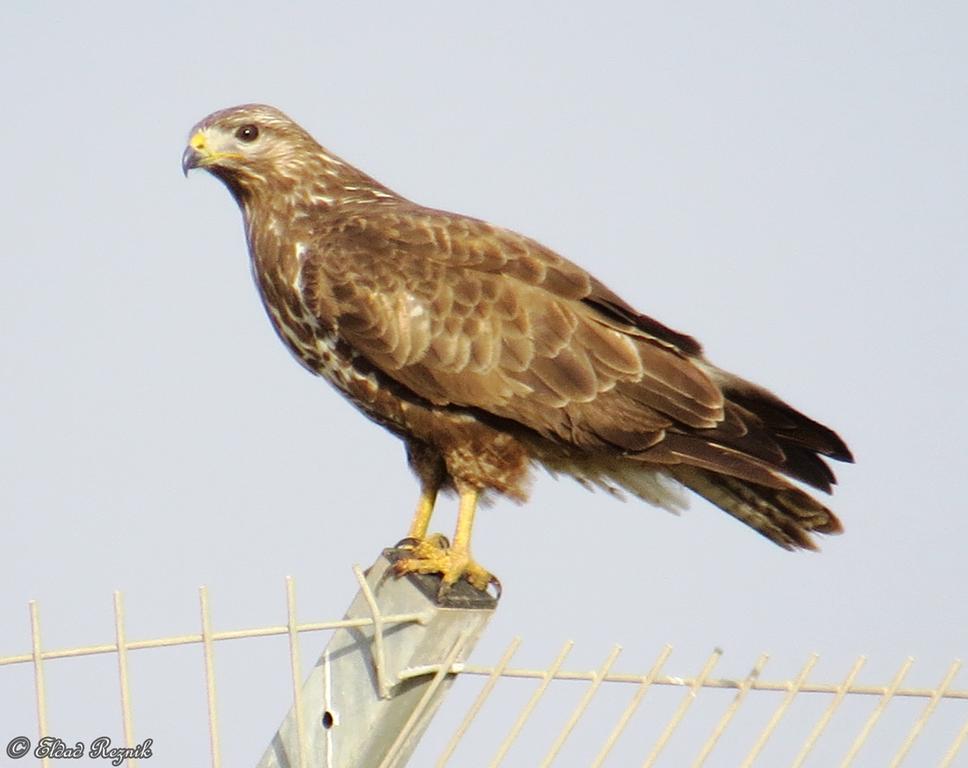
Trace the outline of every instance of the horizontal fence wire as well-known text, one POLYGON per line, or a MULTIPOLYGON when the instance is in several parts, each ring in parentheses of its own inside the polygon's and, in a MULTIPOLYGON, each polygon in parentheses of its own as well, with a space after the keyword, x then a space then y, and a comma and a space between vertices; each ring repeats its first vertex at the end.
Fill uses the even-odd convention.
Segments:
MULTIPOLYGON (((551 686, 572 683, 587 684, 580 699, 554 734, 541 734, 542 743, 550 743, 537 764, 543 768, 557 762, 602 690, 621 688, 632 695, 588 764, 595 768, 604 765, 640 711, 649 692, 659 687, 683 689, 683 695, 662 722, 659 733, 639 762, 644 767, 657 765, 703 691, 728 690, 736 693, 700 742, 691 766, 705 765, 745 704, 765 692, 783 695, 759 730, 741 763, 744 768, 756 763, 797 700, 812 694, 829 698, 789 764, 797 768, 804 765, 849 699, 873 701, 873 707, 836 764, 850 767, 869 744, 890 703, 900 699, 920 701, 923 705, 884 765, 901 766, 943 702, 968 702, 968 689, 954 685, 963 664, 954 659, 935 688, 903 685, 915 660, 905 659, 890 681, 880 684, 859 684, 856 680, 867 659, 858 657, 842 680, 826 682, 810 679, 819 656, 812 655, 793 678, 769 680, 762 677, 769 657, 760 655, 747 677, 736 679, 712 675, 723 652, 715 650, 694 675, 674 676, 665 671, 672 649, 664 646, 649 669, 641 672, 613 671, 622 649, 615 645, 595 670, 568 669, 565 663, 574 643, 567 641, 546 667, 534 668, 510 665, 522 641, 516 637, 493 666, 451 662, 457 653, 437 664, 403 671, 401 678, 432 674, 438 682, 450 674, 468 680, 483 677, 485 682, 455 729, 446 735, 434 765, 441 768, 451 763, 490 698, 509 680, 535 680, 535 688, 503 735, 491 733, 493 754, 486 766, 504 765, 551 686)), ((133 640, 126 638, 123 595, 114 593, 114 643, 45 650, 42 646, 40 611, 35 601, 29 604, 30 651, 0 657, 0 667, 24 664, 33 666, 34 694, 38 737, 49 735, 45 666, 49 661, 107 654, 116 655, 119 678, 119 700, 125 746, 135 746, 131 691, 128 678, 129 652, 200 644, 205 665, 199 684, 206 694, 211 766, 221 768, 221 757, 216 670, 213 661, 213 644, 282 635, 288 637, 293 706, 301 709, 300 635, 343 628, 373 627, 375 660, 382 651, 382 635, 398 625, 426 621, 426 613, 381 614, 377 605, 371 602, 372 618, 297 623, 295 607, 295 582, 286 578, 287 624, 221 631, 212 630, 210 600, 205 586, 199 592, 201 614, 200 633, 133 640)), ((953 740, 944 744, 935 764, 944 768, 953 767, 968 739, 968 706, 962 707, 953 740)), ((376 682, 385 695, 392 681, 383 680, 379 662, 376 682)), ((311 765, 300 748, 299 764, 311 765)), ((268 740, 275 723, 265 723, 268 740)), ((138 765, 134 758, 127 758, 128 768, 138 765)), ((306 736, 299 732, 299 743, 304 746, 306 736)), ((361 580, 362 572, 355 566, 354 573, 361 580)))

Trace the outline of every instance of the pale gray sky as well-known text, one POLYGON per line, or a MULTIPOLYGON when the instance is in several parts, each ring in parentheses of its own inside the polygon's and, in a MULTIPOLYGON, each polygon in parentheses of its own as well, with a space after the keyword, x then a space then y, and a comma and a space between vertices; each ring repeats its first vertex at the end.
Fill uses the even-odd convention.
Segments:
MULTIPOLYGON (((567 637, 577 641, 569 667, 596 668, 615 641, 626 647, 618 668, 644 672, 666 641, 676 646, 669 670, 692 675, 715 645, 726 651, 717 673, 743 677, 761 651, 771 652, 770 678, 790 675, 818 650, 818 678, 842 678, 858 653, 871 655, 861 679, 884 683, 908 654, 917 657, 909 682, 934 686, 954 657, 968 654, 965 379, 968 224, 968 13, 962 3, 707 3, 673 8, 661 3, 544 3, 270 4, 238 1, 143 6, 4 2, 0 14, 3 275, 0 285, 0 506, 5 520, 0 556, 0 656, 29 650, 28 599, 40 601, 46 646, 59 647, 112 641, 111 590, 125 590, 131 638, 197 631, 197 586, 209 585, 218 630, 284 621, 283 576, 298 578, 301 615, 315 620, 340 616, 355 590, 350 570, 404 534, 417 493, 400 445, 292 361, 269 327, 251 281, 238 211, 223 187, 202 173, 183 180, 178 162, 190 125, 216 108, 257 100, 283 108, 333 151, 413 200, 482 217, 533 236, 591 270, 641 310, 703 341, 712 360, 766 386, 843 434, 857 457, 831 501, 847 528, 818 555, 785 553, 698 499, 682 518, 541 477, 525 508, 502 502, 478 515, 475 552, 503 581, 506 594, 475 659, 491 663, 515 633, 524 636, 519 662, 544 666, 567 637)), ((132 655, 136 727, 157 744, 151 767, 202 764, 207 747, 198 649, 132 655)), ((225 763, 254 764, 288 706, 284 641, 218 648, 225 763)), ((112 657, 48 664, 51 731, 69 740, 121 734, 112 657)), ((34 730, 30 669, 0 667, 0 742, 34 730)), ((935 717, 911 764, 929 764, 968 716, 935 717)), ((904 705, 880 727, 901 737, 917 709, 904 705)), ((551 739, 523 740, 512 764, 529 765, 551 739)), ((645 711, 624 759, 645 755, 645 711)), ((670 745, 670 766, 694 752, 688 740, 670 745)), ((454 511, 448 504, 433 527, 450 530, 454 511)), ((592 747, 576 736, 576 766, 592 747)), ((320 648, 306 641, 307 664, 320 648)))

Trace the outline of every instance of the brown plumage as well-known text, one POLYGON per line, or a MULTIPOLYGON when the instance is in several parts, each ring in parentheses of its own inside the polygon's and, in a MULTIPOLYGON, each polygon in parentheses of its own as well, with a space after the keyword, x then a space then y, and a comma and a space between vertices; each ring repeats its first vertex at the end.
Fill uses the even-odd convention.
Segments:
POLYGON ((464 576, 481 588, 491 577, 469 558, 470 529, 478 494, 493 490, 523 501, 533 464, 618 492, 622 490, 671 509, 684 505, 676 489, 683 484, 784 548, 815 548, 810 532, 839 533, 842 525, 826 507, 791 482, 791 478, 828 493, 835 478, 822 456, 851 462, 850 450, 834 432, 805 416, 770 393, 707 362, 697 341, 639 313, 587 272, 531 239, 476 219, 422 207, 403 198, 323 149, 309 134, 273 107, 246 105, 214 113, 196 125, 183 159, 184 168, 204 167, 224 182, 242 209, 257 285, 275 330, 306 368, 325 377, 370 417, 403 438, 423 491, 410 532, 414 549, 400 571, 442 572, 446 584, 464 576), (425 535, 438 489, 457 488, 462 510, 453 547, 425 535))

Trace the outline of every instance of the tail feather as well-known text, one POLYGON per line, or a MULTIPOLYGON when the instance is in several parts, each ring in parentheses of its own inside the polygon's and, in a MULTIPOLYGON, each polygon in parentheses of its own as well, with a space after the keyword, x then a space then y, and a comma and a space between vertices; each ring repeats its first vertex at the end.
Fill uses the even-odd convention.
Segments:
POLYGON ((684 485, 783 548, 790 550, 802 548, 816 550, 817 546, 810 533, 834 534, 842 532, 843 528, 838 518, 824 505, 791 483, 779 488, 766 486, 734 477, 686 465, 671 468, 670 473, 684 485))
POLYGON ((792 482, 799 481, 829 494, 837 480, 825 458, 851 462, 854 458, 845 443, 834 431, 798 411, 767 390, 718 369, 709 368, 725 398, 723 422, 710 429, 669 428, 664 439, 629 459, 661 465, 671 477, 785 549, 817 549, 811 533, 833 534, 842 532, 842 525, 832 511, 792 482))
POLYGON ((831 429, 808 417, 765 389, 730 374, 722 389, 729 401, 756 415, 767 429, 786 446, 795 445, 839 461, 853 462, 853 456, 844 441, 831 429))
POLYGON ((826 459, 853 462, 851 451, 835 432, 792 407, 768 391, 700 360, 699 364, 722 394, 721 417, 710 426, 687 423, 664 411, 669 424, 657 423, 655 419, 639 425, 634 414, 621 414, 611 411, 603 416, 605 426, 610 428, 609 416, 617 421, 613 432, 606 433, 596 425, 597 434, 617 434, 623 449, 619 455, 606 451, 563 457, 551 452, 539 459, 552 471, 565 471, 587 485, 596 485, 615 493, 623 490, 652 503, 674 511, 682 507, 682 499, 670 491, 668 479, 695 492, 784 549, 818 549, 812 534, 837 534, 844 529, 833 511, 796 485, 797 481, 829 494, 837 480, 826 459))

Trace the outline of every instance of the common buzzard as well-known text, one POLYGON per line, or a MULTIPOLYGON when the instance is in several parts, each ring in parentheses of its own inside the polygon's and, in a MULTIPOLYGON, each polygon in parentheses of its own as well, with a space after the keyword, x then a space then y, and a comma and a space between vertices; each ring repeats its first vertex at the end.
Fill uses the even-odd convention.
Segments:
POLYGON ((835 477, 823 457, 851 462, 851 453, 839 436, 760 387, 710 364, 696 341, 640 313, 586 271, 529 238, 473 218, 420 206, 407 200, 321 147, 307 132, 274 107, 245 105, 213 113, 193 127, 182 169, 204 168, 225 183, 242 210, 253 271, 264 306, 279 336, 305 368, 324 377, 365 414, 401 438, 422 491, 409 532, 410 554, 397 564, 398 572, 441 573, 445 588, 462 577, 481 590, 494 578, 470 556, 471 529, 480 494, 495 492, 523 501, 534 465, 619 494, 623 491, 670 510, 684 506, 680 487, 688 487, 783 548, 815 548, 810 532, 840 533, 838 517, 790 480, 830 493, 835 477), (460 516, 452 543, 426 532, 439 491, 457 490, 460 516))

